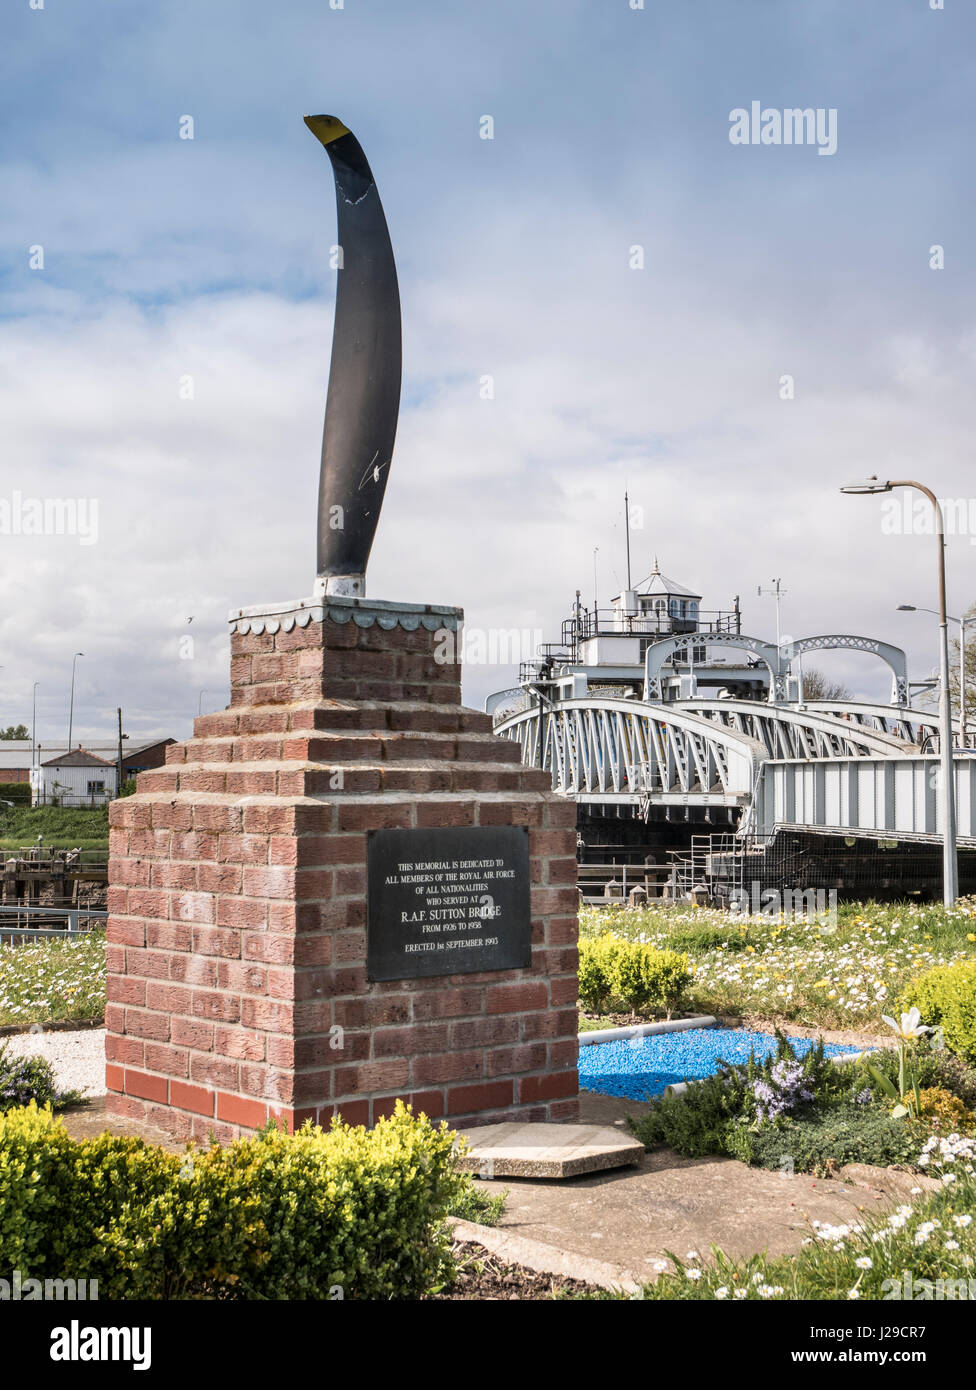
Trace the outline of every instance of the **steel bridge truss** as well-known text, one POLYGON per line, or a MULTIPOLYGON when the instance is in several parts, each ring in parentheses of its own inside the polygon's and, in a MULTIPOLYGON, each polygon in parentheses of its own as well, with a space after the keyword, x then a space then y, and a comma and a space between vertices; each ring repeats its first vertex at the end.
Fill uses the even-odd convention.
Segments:
POLYGON ((584 801, 644 803, 648 797, 653 803, 744 804, 751 796, 758 768, 767 751, 751 737, 667 706, 621 699, 587 698, 535 706, 499 722, 494 732, 519 742, 524 763, 550 770, 556 790, 584 801))
MULTIPOLYGON (((855 830, 862 834, 931 839, 941 834, 936 807, 937 760, 929 755, 935 731, 932 715, 902 707, 839 702, 806 706, 723 699, 667 703, 591 696, 552 703, 543 700, 498 722, 495 732, 519 743, 524 763, 549 770, 555 789, 584 803, 629 806, 646 817, 653 806, 741 807, 740 830, 767 836, 780 824, 828 832, 855 830)), ((961 751, 955 758, 961 843, 976 837, 976 756, 961 751)))

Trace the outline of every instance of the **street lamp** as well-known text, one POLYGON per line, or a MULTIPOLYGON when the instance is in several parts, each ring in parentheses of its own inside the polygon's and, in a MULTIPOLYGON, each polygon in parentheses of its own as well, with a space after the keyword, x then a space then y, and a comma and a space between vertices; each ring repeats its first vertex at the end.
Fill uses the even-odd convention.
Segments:
POLYGON ((869 479, 844 485, 840 492, 849 495, 864 495, 888 492, 897 487, 909 487, 921 491, 932 504, 937 522, 938 554, 940 645, 940 753, 943 801, 943 898, 946 906, 954 905, 958 892, 952 725, 948 675, 949 670, 946 602, 944 521, 941 507, 934 493, 924 485, 912 480, 880 480, 873 476, 869 479))
MULTIPOLYGON (((961 741, 960 746, 964 748, 968 746, 966 740, 966 680, 965 657, 966 653, 965 636, 966 625, 976 624, 976 615, 959 618, 947 614, 947 620, 958 624, 960 628, 959 644, 960 648, 960 668, 959 672, 960 686, 960 725, 961 741)), ((939 616, 935 610, 906 604, 897 605, 897 611, 927 612, 939 616)))
POLYGON ((968 748, 966 722, 967 717, 966 708, 966 681, 965 658, 965 631, 967 624, 976 624, 976 615, 962 617, 959 621, 960 625, 960 724, 963 748, 968 748))
POLYGON ((76 661, 79 656, 84 656, 84 653, 78 652, 74 654, 72 665, 71 690, 70 696, 69 719, 68 744, 68 753, 70 754, 72 747, 73 717, 73 705, 76 661))

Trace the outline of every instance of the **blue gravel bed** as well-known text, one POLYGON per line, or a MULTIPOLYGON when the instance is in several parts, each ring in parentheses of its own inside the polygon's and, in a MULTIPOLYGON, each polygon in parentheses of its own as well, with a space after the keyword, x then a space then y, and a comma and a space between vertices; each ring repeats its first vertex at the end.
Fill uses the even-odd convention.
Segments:
MULTIPOLYGON (((598 1044, 580 1045, 579 1080, 581 1089, 642 1101, 661 1095, 670 1084, 707 1077, 717 1071, 719 1061, 746 1063, 752 1051, 759 1059, 775 1053, 776 1039, 772 1035, 736 1029, 709 1028, 688 1030, 628 1038, 598 1044)), ((849 1054, 867 1049, 827 1043, 824 1050, 831 1056, 849 1054)), ((804 1055, 814 1044, 810 1039, 790 1038, 791 1045, 798 1056, 804 1055)))

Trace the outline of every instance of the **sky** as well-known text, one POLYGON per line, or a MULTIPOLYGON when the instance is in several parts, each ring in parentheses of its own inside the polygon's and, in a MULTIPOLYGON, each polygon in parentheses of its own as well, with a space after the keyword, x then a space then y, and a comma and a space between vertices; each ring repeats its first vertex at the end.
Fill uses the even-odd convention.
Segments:
MULTIPOLYGON (((717 610, 740 594, 745 633, 775 634, 774 600, 756 591, 782 579, 781 633, 795 637, 851 631, 905 646, 914 680, 937 665, 937 620, 896 606, 937 607, 936 540, 886 497, 842 497, 840 484, 866 475, 919 480, 960 506, 947 551, 950 613, 976 602, 972 93, 976 88, 976 14, 963 0, 737 0, 411 0, 159 1, 10 0, 0 19, 0 350, 0 724, 30 722, 35 681, 39 741, 66 737, 72 657, 76 651, 75 741, 111 739, 119 705, 131 739, 189 735, 194 714, 228 702, 229 609, 310 595, 314 579, 316 493, 334 304, 335 197, 329 161, 301 120, 305 112, 337 114, 363 143, 380 190, 398 262, 405 368, 398 438, 366 587, 374 598, 463 606, 469 635, 509 631, 555 641, 576 589, 605 607, 626 579, 623 491, 630 491, 634 579, 659 566, 717 610), (836 146, 731 142, 731 112, 812 108, 833 115, 836 146)), ((865 698, 888 698, 889 674, 866 654, 832 652, 817 664, 865 698)), ((472 661, 464 671, 466 704, 513 683, 515 668, 472 661)))

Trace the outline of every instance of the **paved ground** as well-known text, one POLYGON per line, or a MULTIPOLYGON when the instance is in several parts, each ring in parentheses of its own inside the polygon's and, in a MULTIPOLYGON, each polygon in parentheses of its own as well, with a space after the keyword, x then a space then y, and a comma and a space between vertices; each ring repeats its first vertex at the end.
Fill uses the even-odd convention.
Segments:
MULTIPOLYGON (((797 1251, 808 1232, 807 1218, 835 1223, 856 1220, 860 1212, 877 1208, 887 1199, 878 1187, 801 1176, 789 1178, 723 1158, 685 1159, 665 1149, 645 1156, 637 1167, 556 1182, 511 1179, 477 1184, 490 1193, 506 1186, 510 1192, 497 1230, 591 1260, 603 1260, 627 1272, 637 1281, 650 1279, 670 1250, 682 1257, 693 1249, 706 1256, 714 1243, 733 1255, 750 1255, 766 1248, 775 1255, 797 1251)), ((581 1092, 581 1122, 624 1125, 623 1115, 647 1108, 631 1102, 581 1092)))

